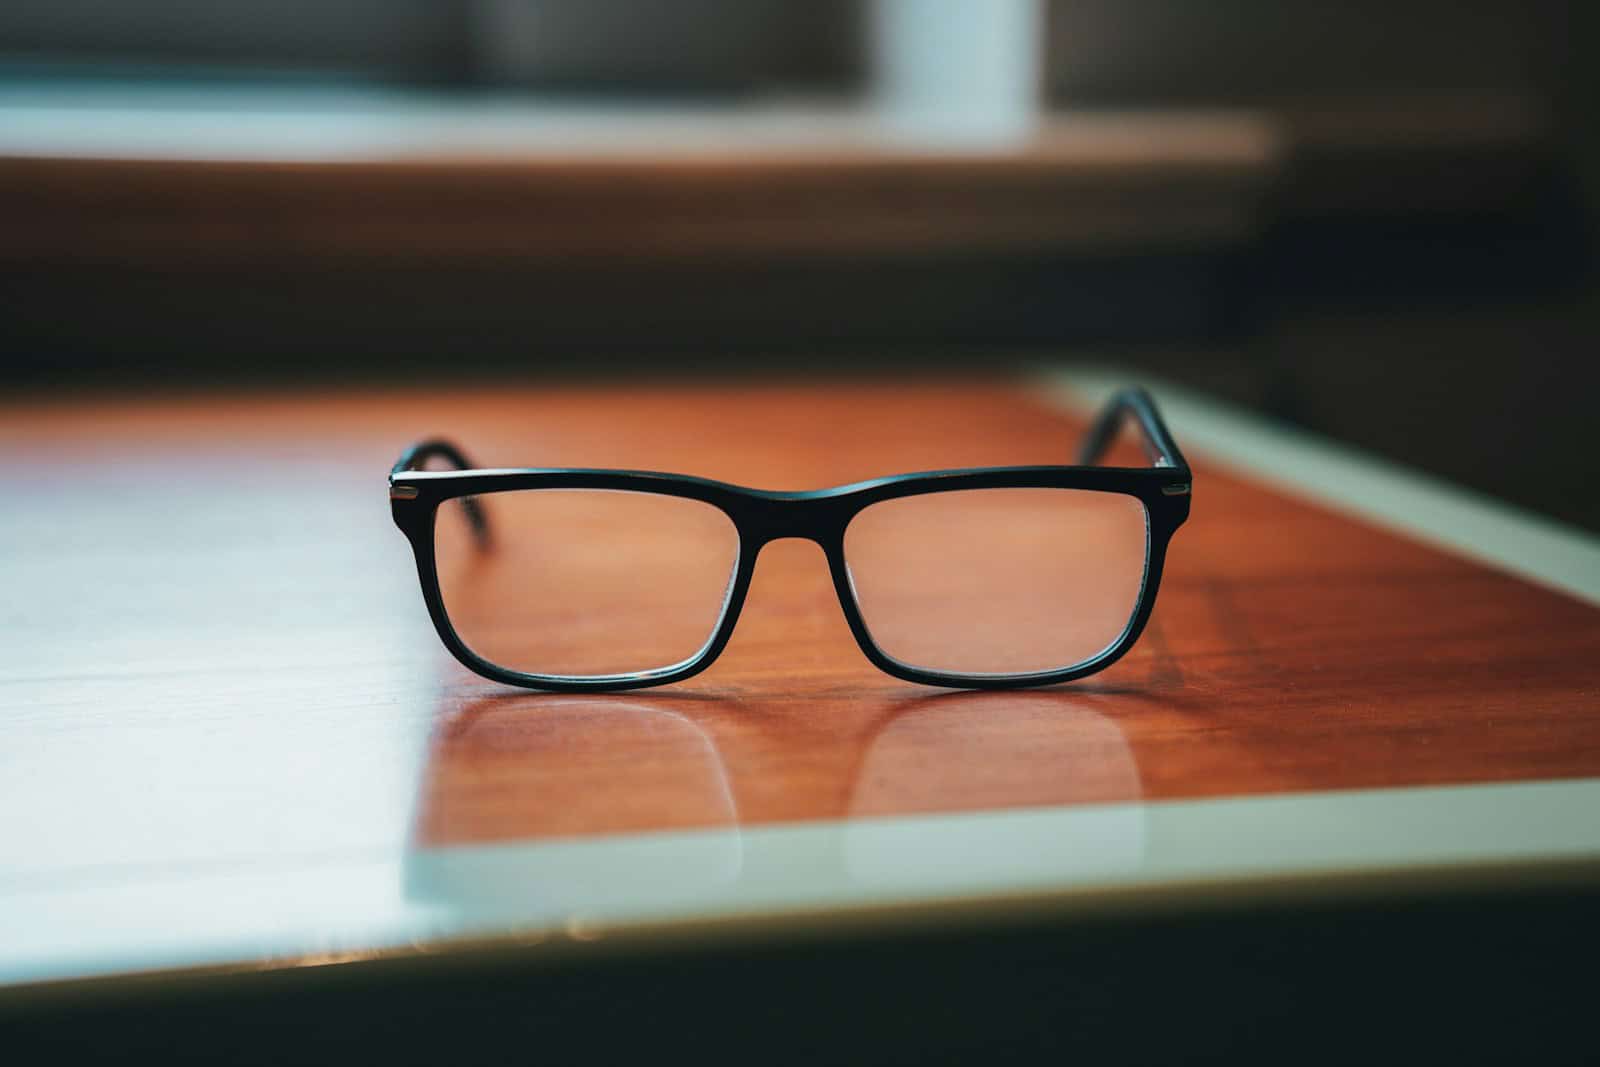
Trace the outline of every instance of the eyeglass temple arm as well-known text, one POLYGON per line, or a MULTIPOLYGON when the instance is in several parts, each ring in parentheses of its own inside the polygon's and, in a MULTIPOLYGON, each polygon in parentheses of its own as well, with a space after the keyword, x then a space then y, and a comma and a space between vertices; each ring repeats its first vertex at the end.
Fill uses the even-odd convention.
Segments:
POLYGON ((1189 470, 1188 463, 1173 439, 1148 392, 1140 388, 1127 388, 1119 391, 1103 406, 1080 447, 1077 464, 1088 466, 1097 465, 1109 449, 1124 421, 1131 416, 1141 429, 1141 441, 1153 466, 1189 470))
MULTIPOLYGON (((411 445, 399 458, 391 469, 391 475, 424 469, 426 464, 432 459, 442 459, 458 470, 470 470, 475 466, 462 451, 450 442, 442 439, 430 439, 411 445)), ((491 542, 487 517, 480 502, 474 497, 457 497, 480 548, 487 548, 491 542)))

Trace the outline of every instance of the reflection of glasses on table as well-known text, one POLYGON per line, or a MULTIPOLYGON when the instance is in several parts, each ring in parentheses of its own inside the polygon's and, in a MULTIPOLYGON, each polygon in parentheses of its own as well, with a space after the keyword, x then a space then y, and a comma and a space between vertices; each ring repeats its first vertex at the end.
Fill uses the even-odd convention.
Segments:
POLYGON ((583 469, 476 469, 446 441, 424 441, 404 453, 389 475, 393 517, 413 546, 426 604, 442 641, 461 662, 487 678, 551 691, 623 689, 668 683, 694 675, 714 662, 732 634, 761 548, 771 540, 797 536, 822 546, 850 629, 868 659, 890 675, 925 684, 979 688, 1045 685, 1080 677, 1110 666, 1135 642, 1152 612, 1168 540, 1189 514, 1191 471, 1146 392, 1129 389, 1112 398, 1083 443, 1079 466, 1000 467, 907 474, 806 492, 764 491, 670 473, 583 469), (1140 428, 1152 467, 1096 467, 1126 416, 1140 428), (459 469, 423 470, 435 458, 459 469))

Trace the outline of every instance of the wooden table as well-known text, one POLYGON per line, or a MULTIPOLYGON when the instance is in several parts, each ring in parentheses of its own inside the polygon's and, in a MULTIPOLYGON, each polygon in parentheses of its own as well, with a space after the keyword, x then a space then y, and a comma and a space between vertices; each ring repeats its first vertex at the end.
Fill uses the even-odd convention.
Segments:
MULTIPOLYGON (((978 694, 918 688, 875 672, 851 642, 815 546, 781 541, 764 550, 738 632, 714 668, 681 686, 605 697, 512 691, 467 674, 440 647, 425 617, 407 545, 390 524, 383 474, 410 439, 444 433, 470 446, 481 464, 673 469, 768 488, 808 488, 914 469, 1068 461, 1084 418, 1053 384, 953 381, 653 388, 556 387, 50 399, 6 405, 0 424, 0 588, 0 1029, 68 1051, 104 1044, 176 1054, 373 1051, 472 1058, 500 1047, 450 1038, 463 1032, 592 1051, 706 1037, 703 1055, 809 1058, 852 1048, 927 1060, 1072 1043, 1114 1058, 1224 1054, 1242 1034, 1294 1033, 1357 974, 1371 1019, 1441 1019, 1490 994, 1560 1037, 1564 966, 1593 949, 1600 854, 1600 553, 1593 542, 1427 487, 1413 496, 1455 517, 1437 537, 1481 541, 1512 570, 1468 558, 1306 498, 1319 493, 1407 523, 1406 478, 1168 395, 1175 432, 1196 463, 1194 517, 1175 539, 1154 621, 1135 651, 1100 677, 1044 691, 978 694), (1538 974, 1468 968, 1539 952, 1538 974), (1149 1009, 1174 1023, 1133 1037, 1122 1024, 1149 1009)), ((1406 1049, 1443 1055, 1525 1048, 1508 1030, 1413 1037, 1406 1049)))

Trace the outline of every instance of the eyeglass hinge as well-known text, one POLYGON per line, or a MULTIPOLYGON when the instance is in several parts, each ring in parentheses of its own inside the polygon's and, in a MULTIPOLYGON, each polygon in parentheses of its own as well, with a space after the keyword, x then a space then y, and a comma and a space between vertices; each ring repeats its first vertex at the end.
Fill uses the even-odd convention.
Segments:
POLYGON ((1187 495, 1191 492, 1191 487, 1189 483, 1163 485, 1161 491, 1163 495, 1172 496, 1187 495))
POLYGON ((391 485, 389 489, 389 496, 391 500, 409 500, 416 499, 419 494, 419 490, 416 486, 396 485, 391 485))

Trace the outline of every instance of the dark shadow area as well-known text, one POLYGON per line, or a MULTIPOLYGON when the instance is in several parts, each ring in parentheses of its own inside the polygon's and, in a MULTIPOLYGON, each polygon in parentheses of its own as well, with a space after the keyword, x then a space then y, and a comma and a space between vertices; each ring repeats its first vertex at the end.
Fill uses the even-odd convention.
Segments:
POLYGON ((78 1057, 111 1046, 124 1056, 170 1062, 276 1063, 305 1057, 375 1059, 390 1063, 496 1063, 528 1057, 617 1061, 688 1048, 703 1062, 1023 1063, 1071 1059, 1107 1063, 1279 1061, 1340 1064, 1371 1057, 1417 1063, 1592 1063, 1588 968, 1598 944, 1592 888, 1537 891, 1513 890, 1424 898, 1404 890, 1337 903, 1268 899, 1248 908, 1213 904, 1176 917, 1131 912, 1077 917, 1025 913, 981 925, 861 924, 776 938, 736 923, 704 943, 664 940, 642 954, 607 942, 554 941, 529 949, 370 960, 271 972, 177 977, 145 986, 50 988, 8 1005, 0 1017, 16 1055, 78 1057))

